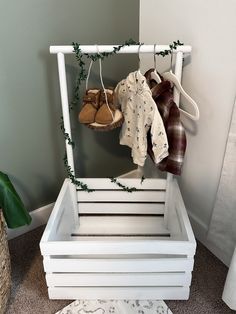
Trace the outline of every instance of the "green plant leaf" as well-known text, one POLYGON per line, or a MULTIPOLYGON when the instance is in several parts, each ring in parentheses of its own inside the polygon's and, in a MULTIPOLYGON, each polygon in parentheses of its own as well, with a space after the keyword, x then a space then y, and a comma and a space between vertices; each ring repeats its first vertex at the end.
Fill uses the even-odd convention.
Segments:
POLYGON ((7 224, 8 228, 16 228, 30 223, 32 219, 25 207, 19 196, 7 175, 0 171, 0 208, 2 208, 4 217, 7 224))

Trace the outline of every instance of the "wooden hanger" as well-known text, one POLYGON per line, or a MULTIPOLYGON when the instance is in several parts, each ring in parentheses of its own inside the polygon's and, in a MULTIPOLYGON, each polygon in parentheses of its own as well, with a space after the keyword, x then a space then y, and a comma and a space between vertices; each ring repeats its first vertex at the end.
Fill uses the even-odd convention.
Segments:
POLYGON ((172 72, 172 51, 171 54, 171 64, 170 71, 168 72, 163 73, 162 75, 164 79, 169 81, 172 82, 177 89, 180 93, 192 106, 194 110, 195 114, 191 114, 188 112, 180 108, 179 109, 181 112, 191 119, 195 121, 199 120, 200 115, 198 107, 195 101, 186 93, 181 84, 179 80, 176 75, 172 72))

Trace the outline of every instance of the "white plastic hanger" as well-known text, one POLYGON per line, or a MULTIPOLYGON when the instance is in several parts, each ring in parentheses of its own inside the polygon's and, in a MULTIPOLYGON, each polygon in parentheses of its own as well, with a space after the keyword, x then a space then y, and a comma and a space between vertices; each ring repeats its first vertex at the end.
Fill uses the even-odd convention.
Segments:
POLYGON ((171 81, 183 97, 193 106, 195 113, 194 115, 189 113, 184 110, 179 108, 180 111, 191 119, 195 121, 199 120, 200 115, 198 107, 195 101, 186 93, 181 84, 179 80, 176 75, 172 72, 172 51, 171 53, 171 64, 170 71, 168 72, 163 73, 162 75, 165 80, 171 81))
POLYGON ((154 44, 154 70, 155 71, 151 72, 151 79, 155 80, 158 84, 162 82, 162 81, 159 75, 156 70, 156 56, 155 52, 156 44, 154 44))

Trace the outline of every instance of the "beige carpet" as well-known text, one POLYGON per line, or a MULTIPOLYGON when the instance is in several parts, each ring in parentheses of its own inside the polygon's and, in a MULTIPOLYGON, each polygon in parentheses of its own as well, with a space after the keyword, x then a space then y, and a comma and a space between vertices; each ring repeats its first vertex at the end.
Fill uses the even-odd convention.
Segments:
MULTIPOLYGON (((47 291, 42 264, 42 259, 39 248, 39 242, 44 228, 38 228, 38 229, 10 241, 9 243, 12 262, 12 291, 8 309, 6 314, 53 314, 60 310, 72 301, 48 300, 47 291)), ((190 298, 188 301, 166 301, 166 303, 174 314, 218 314, 236 313, 226 306, 221 299, 222 291, 227 272, 227 268, 202 245, 198 243, 197 254, 195 260, 195 266, 193 274, 193 279, 190 298)))

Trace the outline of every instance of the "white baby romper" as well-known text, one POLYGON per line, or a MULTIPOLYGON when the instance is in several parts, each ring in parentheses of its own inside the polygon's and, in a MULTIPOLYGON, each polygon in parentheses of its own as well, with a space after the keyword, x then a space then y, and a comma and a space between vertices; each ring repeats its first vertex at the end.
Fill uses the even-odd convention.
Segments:
POLYGON ((134 163, 140 166, 144 165, 147 154, 147 131, 151 128, 152 147, 155 158, 155 163, 159 163, 163 159, 168 156, 168 142, 163 122, 152 96, 151 91, 146 82, 146 79, 139 70, 129 74, 127 78, 119 82, 115 90, 118 102, 121 106, 121 109, 124 116, 124 122, 120 134, 120 144, 129 146, 132 150, 131 153, 134 163))

